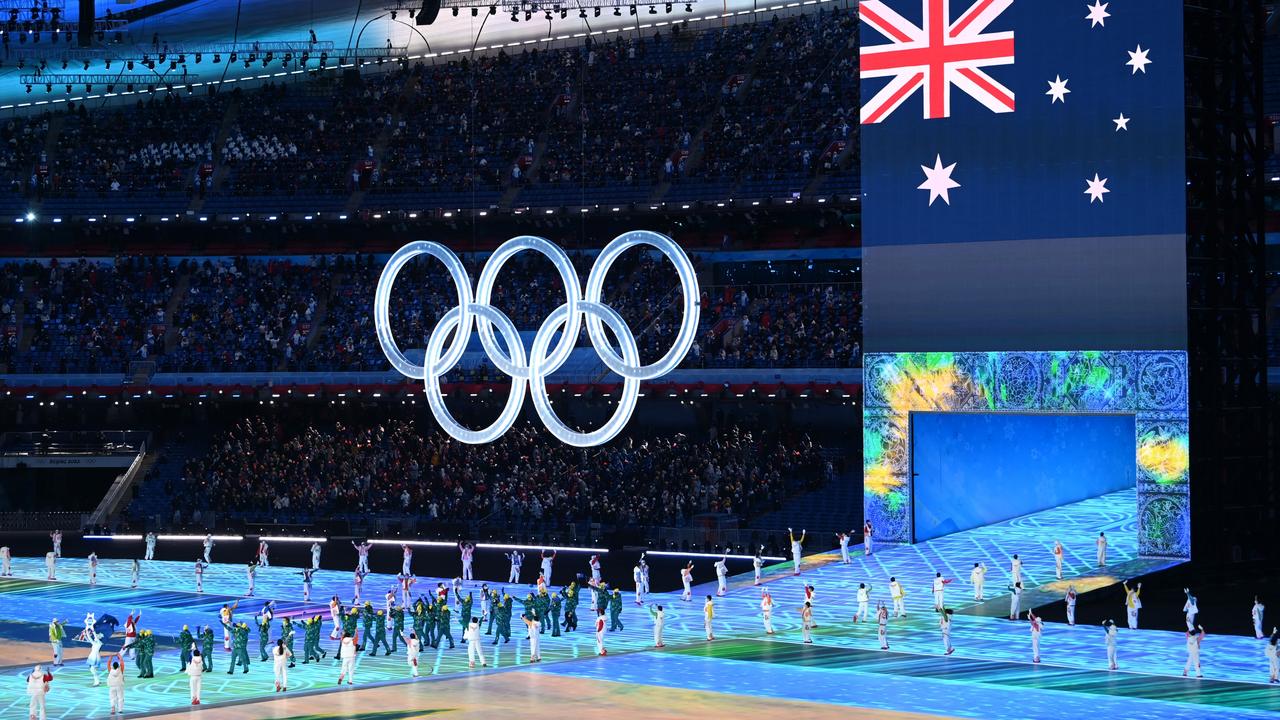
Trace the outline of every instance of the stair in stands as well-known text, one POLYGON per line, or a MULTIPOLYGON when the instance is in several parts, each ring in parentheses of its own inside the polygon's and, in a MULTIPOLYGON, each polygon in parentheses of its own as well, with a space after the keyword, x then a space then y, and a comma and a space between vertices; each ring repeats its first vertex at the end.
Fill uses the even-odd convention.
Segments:
MULTIPOLYGON (((517 199, 522 190, 532 181, 540 167, 548 144, 549 130, 552 124, 552 115, 556 110, 556 99, 554 97, 542 115, 541 130, 535 140, 533 155, 529 166, 522 176, 523 182, 509 186, 498 202, 498 208, 509 209, 514 206, 517 199)), ((570 115, 576 111, 580 98, 579 94, 574 93, 571 97, 569 105, 563 111, 566 115, 570 115)), ((507 177, 509 181, 509 171, 507 177)))
POLYGON ((825 540, 819 546, 835 545, 834 533, 860 529, 862 522, 862 490, 854 472, 840 474, 820 489, 790 497, 780 509, 760 516, 749 523, 751 529, 784 533, 788 527, 807 530, 811 538, 820 533, 832 533, 829 543, 825 540))
POLYGON ((230 174, 230 168, 221 156, 222 149, 231 130, 235 125, 239 112, 239 94, 232 94, 232 98, 228 104, 214 141, 212 145, 214 153, 215 168, 208 187, 203 193, 199 192, 194 193, 188 210, 193 213, 200 212, 207 198, 223 186, 230 174))
POLYGON ((174 285, 173 292, 167 303, 163 321, 166 328, 163 352, 167 354, 172 352, 178 341, 178 334, 174 321, 177 310, 187 296, 191 281, 190 274, 186 273, 178 277, 174 285))
POLYGON ((35 311, 33 304, 37 294, 35 276, 31 274, 26 274, 23 279, 24 295, 18 313, 19 327, 22 333, 18 344, 17 353, 25 353, 29 351, 35 334, 35 326, 26 326, 24 322, 26 310, 35 311))
MULTIPOLYGON (((392 128, 398 127, 406 105, 413 100, 418 91, 418 80, 416 74, 409 74, 401 88, 400 97, 392 113, 391 122, 385 125, 371 145, 373 151, 371 158, 375 164, 375 168, 381 167, 384 155, 391 138, 392 128)), ((354 214, 361 206, 368 191, 356 186, 347 201, 345 207, 345 213, 354 214)), ((362 161, 364 157, 358 157, 353 160, 353 164, 362 161)))

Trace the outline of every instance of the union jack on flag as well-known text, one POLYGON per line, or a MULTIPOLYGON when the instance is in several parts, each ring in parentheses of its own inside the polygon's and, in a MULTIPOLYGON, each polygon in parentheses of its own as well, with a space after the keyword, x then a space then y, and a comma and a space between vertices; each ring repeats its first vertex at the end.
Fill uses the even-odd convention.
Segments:
POLYGON ((860 52, 861 79, 892 77, 861 109, 861 122, 868 125, 881 122, 923 87, 923 115, 927 120, 951 116, 951 86, 955 87, 995 113, 1009 113, 1015 110, 1015 94, 981 68, 1014 64, 1014 32, 985 32, 991 23, 1013 4, 1013 0, 974 0, 964 12, 953 20, 951 13, 952 0, 922 0, 922 24, 918 26, 890 8, 883 0, 863 0, 860 4, 861 21, 892 42, 873 46, 862 45, 860 52))

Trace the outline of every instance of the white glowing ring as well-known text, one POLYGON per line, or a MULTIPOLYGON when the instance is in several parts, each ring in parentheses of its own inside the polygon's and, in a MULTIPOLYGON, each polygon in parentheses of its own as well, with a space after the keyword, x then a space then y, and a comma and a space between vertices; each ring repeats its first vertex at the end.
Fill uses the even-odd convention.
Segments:
MULTIPOLYGON (((462 442, 470 444, 484 444, 494 441, 503 434, 514 424, 522 407, 527 379, 513 375, 510 392, 501 414, 492 424, 482 430, 472 430, 461 425, 453 417, 446 406, 441 390, 440 379, 452 366, 443 369, 444 362, 440 358, 441 348, 450 331, 458 327, 460 314, 459 308, 455 307, 446 312, 434 329, 429 339, 424 359, 425 391, 429 405, 437 421, 448 434, 462 442)), ((514 325, 507 316, 491 306, 472 306, 472 312, 497 326, 513 355, 514 362, 525 367, 525 351, 519 335, 514 325)))
POLYGON ((395 369, 404 375, 413 379, 426 379, 425 367, 414 364, 403 355, 395 341, 389 319, 390 298, 392 287, 399 272, 408 261, 419 255, 427 254, 443 262, 455 285, 461 318, 454 340, 443 360, 443 364, 450 370, 461 358, 467 345, 472 319, 471 309, 472 303, 470 281, 462 262, 451 250, 435 242, 418 241, 407 244, 393 254, 381 273, 375 293, 374 308, 374 322, 377 336, 384 354, 395 369))
MULTIPOLYGON (((592 447, 609 441, 621 431, 631 416, 639 396, 640 379, 624 377, 623 391, 615 412, 603 426, 593 432, 583 433, 575 431, 563 424, 553 410, 545 386, 546 372, 542 372, 540 361, 546 354, 550 340, 560 326, 566 323, 569 315, 566 305, 560 305, 544 322, 535 337, 530 354, 530 389, 535 408, 544 425, 558 438, 567 444, 579 447, 592 447)), ((621 344, 625 361, 633 365, 638 364, 639 356, 635 338, 623 319, 615 310, 603 304, 582 302, 577 307, 591 318, 599 318, 613 330, 621 344)))
POLYGON ((616 238, 601 251, 589 274, 584 302, 601 304, 604 280, 615 260, 628 249, 646 244, 661 251, 674 265, 681 284, 684 311, 680 328, 672 347, 661 359, 647 366, 637 366, 638 360, 627 363, 614 352, 603 331, 602 323, 603 315, 592 313, 587 314, 587 328, 592 343, 604 363, 614 372, 626 378, 644 380, 660 377, 675 369, 684 358, 696 338, 700 313, 700 294, 695 271, 692 263, 682 249, 670 237, 651 231, 631 231, 616 238))
POLYGON ((469 444, 491 443, 513 426, 523 406, 526 384, 530 387, 537 413, 549 431, 564 443, 584 448, 604 443, 616 436, 633 414, 641 382, 662 376, 681 363, 695 339, 700 313, 698 285, 693 265, 681 248, 667 236, 648 231, 632 231, 617 237, 601 252, 589 274, 585 296, 572 263, 563 250, 541 237, 516 236, 499 247, 482 268, 474 296, 463 264, 453 252, 435 242, 412 242, 394 253, 381 273, 375 295, 374 322, 380 345, 394 368, 407 377, 424 380, 429 406, 440 425, 450 436, 469 444), (684 313, 673 347, 657 362, 641 367, 636 338, 619 313, 602 302, 604 281, 612 264, 626 250, 642 244, 658 249, 674 264, 681 285, 684 313), (391 289, 402 266, 421 253, 435 257, 445 265, 455 285, 459 304, 444 314, 429 336, 422 366, 417 366, 402 354, 393 337, 389 315, 391 289), (617 409, 603 427, 587 433, 573 431, 557 419, 546 393, 546 379, 569 359, 581 330, 584 315, 591 343, 605 365, 623 378, 623 392, 617 409), (549 258, 565 285, 566 300, 542 323, 527 354, 513 321, 489 303, 498 274, 507 260, 526 249, 538 252, 549 258), (466 349, 474 320, 484 352, 497 368, 512 378, 511 390, 501 415, 488 427, 473 431, 457 423, 445 405, 439 379, 456 367, 466 349), (603 327, 608 326, 618 340, 621 356, 611 345, 603 327), (495 325, 506 346, 505 353, 494 335, 495 325), (553 337, 564 328, 555 349, 550 349, 553 337), (446 351, 444 345, 451 332, 454 338, 446 351))

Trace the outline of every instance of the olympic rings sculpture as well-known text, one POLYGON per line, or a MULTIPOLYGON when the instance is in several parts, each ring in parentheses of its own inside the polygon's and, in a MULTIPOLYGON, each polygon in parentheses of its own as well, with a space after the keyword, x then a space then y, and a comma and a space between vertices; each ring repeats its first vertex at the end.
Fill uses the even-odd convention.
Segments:
POLYGON ((470 445, 493 442, 513 426, 521 410, 528 385, 536 411, 546 428, 564 443, 582 448, 600 445, 615 437, 629 421, 638 399, 641 381, 661 377, 679 365, 695 340, 700 315, 699 290, 693 265, 684 251, 668 236, 649 231, 630 231, 615 238, 599 254, 589 274, 584 295, 576 271, 565 251, 544 238, 520 235, 505 242, 485 261, 473 295, 469 277, 458 255, 437 242, 420 241, 407 244, 392 255, 380 275, 374 299, 374 324, 382 350, 393 367, 408 378, 424 380, 429 407, 442 428, 451 436, 470 445), (636 338, 620 314, 602 301, 604 281, 613 263, 625 250, 644 245, 657 249, 675 266, 683 294, 683 317, 673 345, 663 357, 648 365, 641 366, 636 338), (584 319, 591 343, 604 365, 623 378, 623 391, 615 412, 603 426, 593 432, 579 432, 567 427, 553 411, 546 389, 546 378, 564 365, 575 347, 584 319), (390 296, 396 277, 405 264, 422 254, 442 262, 456 287, 457 304, 440 318, 428 339, 422 366, 415 364, 404 355, 396 343, 390 323, 390 296), (497 277, 507 260, 524 251, 539 252, 551 261, 564 284, 566 300, 544 320, 527 352, 511 318, 490 304, 497 277), (488 359, 513 382, 501 415, 487 427, 475 431, 459 424, 446 407, 439 379, 457 366, 469 342, 473 323, 488 359), (614 350, 603 328, 607 325, 617 339, 621 355, 614 350), (502 335, 507 351, 498 344, 494 328, 502 335), (558 342, 551 349, 552 339, 563 328, 558 342), (444 346, 451 332, 454 338, 446 350, 444 346))

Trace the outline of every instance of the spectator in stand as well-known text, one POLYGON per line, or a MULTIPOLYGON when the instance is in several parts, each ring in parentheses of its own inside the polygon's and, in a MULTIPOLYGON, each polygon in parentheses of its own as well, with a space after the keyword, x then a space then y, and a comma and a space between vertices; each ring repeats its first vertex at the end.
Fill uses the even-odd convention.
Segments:
POLYGON ((389 515, 432 514, 462 523, 487 517, 523 526, 546 527, 584 520, 620 524, 687 523, 695 512, 719 512, 751 516, 776 509, 785 496, 826 483, 833 471, 817 446, 804 435, 743 430, 733 427, 700 440, 683 435, 621 438, 603 447, 584 450, 562 444, 536 425, 516 425, 498 444, 467 445, 407 420, 364 420, 347 416, 340 420, 307 424, 273 415, 245 418, 213 441, 207 454, 186 463, 177 510, 211 506, 245 519, 332 516, 348 513, 389 515))

